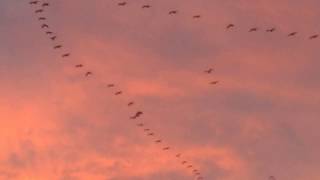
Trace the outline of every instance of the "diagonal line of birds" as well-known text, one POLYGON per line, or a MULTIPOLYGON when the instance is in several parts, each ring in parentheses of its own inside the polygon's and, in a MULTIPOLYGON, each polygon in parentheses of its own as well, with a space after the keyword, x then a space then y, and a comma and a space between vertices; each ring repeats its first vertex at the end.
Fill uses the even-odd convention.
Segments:
MULTIPOLYGON (((199 170, 190 162, 185 159, 182 153, 174 153, 172 147, 165 145, 164 140, 157 137, 155 132, 149 128, 145 123, 138 120, 143 116, 144 112, 139 110, 128 118, 132 120, 137 120, 136 126, 144 132, 146 136, 153 138, 153 142, 161 146, 161 150, 165 152, 167 151, 173 153, 173 157, 177 158, 181 165, 190 171, 194 177, 198 180, 203 180, 204 178, 199 170)), ((54 32, 50 31, 50 26, 45 22, 49 19, 42 14, 45 12, 46 7, 50 7, 50 3, 37 0, 28 2, 31 5, 37 5, 41 7, 33 12, 38 15, 37 18, 40 23, 41 21, 41 30, 42 28, 51 41, 55 42, 58 37, 54 32)), ((57 44, 53 46, 53 49, 57 51, 65 47, 61 44, 57 44)), ((86 71, 83 75, 87 78, 95 74, 91 71, 86 71)), ((61 58, 67 58, 71 56, 71 53, 67 52, 61 54, 61 58)), ((114 91, 114 96, 119 96, 125 93, 121 90, 114 91)), ((81 69, 86 66, 83 64, 75 64, 73 68, 81 69)), ((203 73, 210 74, 215 70, 213 68, 209 68, 203 71, 205 72, 203 73)), ((110 83, 105 87, 112 89, 116 88, 116 84, 110 83)), ((131 107, 136 104, 134 100, 127 103, 127 107, 131 107)), ((219 81, 212 81, 208 83, 215 86, 219 81)), ((169 14, 176 14, 179 12, 174 10, 169 12, 169 14)), ((120 6, 124 6, 128 3, 124 2, 117 4, 120 6)), ((151 8, 151 5, 143 5, 142 8, 151 8)), ((200 18, 200 14, 193 17, 196 18, 200 18)))

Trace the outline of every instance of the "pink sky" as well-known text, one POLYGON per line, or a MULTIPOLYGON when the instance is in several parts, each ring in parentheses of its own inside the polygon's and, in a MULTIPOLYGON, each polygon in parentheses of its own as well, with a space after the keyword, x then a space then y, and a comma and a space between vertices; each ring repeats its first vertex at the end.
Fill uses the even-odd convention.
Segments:
POLYGON ((63 43, 64 49, 55 51, 52 47, 55 43, 50 42, 42 30, 34 12, 36 8, 29 5, 27 1, 0 0, 0 95, 0 179, 27 180, 89 180, 177 180, 194 179, 190 170, 184 167, 174 155, 179 152, 199 170, 206 180, 267 180, 271 175, 280 180, 320 180, 320 160, 319 125, 320 110, 319 55, 318 50, 320 39, 308 40, 309 36, 319 33, 320 2, 315 0, 300 1, 296 0, 203 0, 197 1, 187 0, 128 0, 128 6, 119 7, 116 0, 76 0, 62 0, 50 1, 51 5, 44 13, 51 30, 58 34, 57 43, 63 43), (138 122, 143 122, 154 131, 157 137, 164 140, 164 145, 153 144, 153 138, 145 136, 144 132, 136 126, 138 122), (142 109, 145 114, 136 122, 127 118, 142 109), (71 51, 72 57, 61 60, 60 54, 71 51), (216 71, 208 76, 202 72, 210 66, 216 71), (225 31, 225 25, 233 23, 237 26, 231 31, 225 31), (265 29, 276 26, 276 33, 266 33, 265 29), (166 144, 173 148, 169 153, 161 150, 166 144), (94 75, 86 79, 83 74, 89 69, 94 75), (259 27, 259 32, 248 33, 250 27, 259 27), (176 16, 167 15, 169 10, 179 10, 176 16), (114 89, 106 88, 107 83, 114 83, 118 86, 114 89), (74 69, 74 64, 85 64, 84 69, 74 69), (208 82, 219 79, 219 85, 210 86, 208 82), (121 89, 125 94, 116 97, 112 94, 121 89), (294 37, 288 38, 287 34, 294 31, 300 32, 294 37), (132 100, 136 102, 135 106, 129 108, 125 105, 132 100), (142 10, 142 4, 150 4, 153 8, 142 10), (201 19, 191 19, 194 14, 202 14, 201 19))

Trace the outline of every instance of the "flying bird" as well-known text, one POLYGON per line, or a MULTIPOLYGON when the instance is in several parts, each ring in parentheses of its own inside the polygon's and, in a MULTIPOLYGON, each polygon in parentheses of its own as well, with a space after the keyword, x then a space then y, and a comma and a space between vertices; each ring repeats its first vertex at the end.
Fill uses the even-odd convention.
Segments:
POLYGON ((143 5, 142 8, 151 8, 151 6, 149 5, 143 5))
POLYGON ((194 169, 193 172, 196 173, 199 171, 196 169, 194 169))
POLYGON ((192 168, 194 166, 190 165, 188 166, 186 167, 188 168, 192 168))
POLYGON ((186 161, 182 161, 182 164, 186 164, 188 162, 186 161))
POLYGON ((171 147, 167 147, 163 148, 163 150, 169 150, 170 148, 171 147))
POLYGON ((317 34, 315 35, 313 35, 308 38, 310 39, 315 39, 319 37, 319 35, 317 34))
POLYGON ((43 7, 49 6, 49 3, 43 3, 42 6, 43 7))
POLYGON ((78 64, 74 66, 77 68, 82 68, 83 66, 83 64, 78 64))
POLYGON ((181 154, 177 154, 176 157, 179 158, 181 157, 181 154))
POLYGON ((144 129, 145 132, 150 131, 150 129, 144 129))
POLYGON ((93 73, 89 71, 85 73, 86 78, 87 77, 93 74, 93 73))
POLYGON ((54 33, 50 31, 46 31, 46 34, 49 35, 53 34, 54 33))
POLYGON ((39 17, 38 20, 46 20, 48 18, 44 17, 39 17))
POLYGON ((253 32, 258 31, 258 28, 254 27, 256 28, 252 28, 248 31, 250 32, 253 32))
POLYGON ((233 24, 228 24, 226 28, 227 29, 229 29, 235 27, 235 25, 233 24))
POLYGON ((36 5, 39 1, 30 1, 29 4, 32 5, 36 5))
POLYGON ((154 133, 149 133, 146 135, 150 136, 154 136, 154 133))
POLYGON ((177 14, 179 12, 176 10, 171 10, 173 11, 169 11, 169 15, 177 14))
POLYGON ((273 32, 277 29, 273 28, 269 28, 271 29, 267 29, 266 32, 273 32))
POLYGON ((277 179, 273 176, 269 176, 269 178, 267 179, 271 180, 275 180, 277 179))
POLYGON ((296 32, 291 32, 293 33, 289 33, 288 36, 289 37, 294 36, 298 33, 296 32))
POLYGON ((54 46, 54 49, 57 49, 62 48, 62 45, 58 45, 54 46))
POLYGON ((50 27, 46 24, 42 24, 41 28, 48 28, 50 27))
POLYGON ((143 116, 143 112, 141 111, 140 111, 136 112, 137 113, 133 116, 129 118, 134 119, 135 119, 141 116, 142 114, 143 116))
POLYGON ((54 36, 50 38, 53 42, 57 37, 58 36, 54 36))
POLYGON ((107 87, 110 88, 115 87, 115 85, 113 84, 108 84, 107 87))
POLYGON ((124 6, 128 3, 124 2, 121 2, 117 4, 120 6, 124 6))
POLYGON ((198 19, 201 18, 201 15, 194 15, 193 17, 194 19, 198 19))
POLYGON ((70 56, 70 53, 66 53, 62 55, 62 58, 65 58, 70 56))
POLYGON ((161 140, 156 140, 155 143, 161 143, 163 141, 161 140))
POLYGON ((137 123, 137 126, 142 127, 145 125, 143 123, 139 123, 138 125, 137 123))
POLYGON ((211 68, 209 69, 204 71, 204 72, 209 74, 213 72, 213 69, 211 68))
POLYGON ((134 102, 130 102, 129 101, 128 106, 130 106, 134 105, 134 102))
POLYGON ((39 9, 34 12, 36 13, 42 13, 43 11, 43 9, 39 9))
POLYGON ((119 91, 114 94, 116 95, 121 95, 122 93, 122 91, 119 91))
POLYGON ((210 82, 210 84, 214 85, 219 83, 219 81, 214 81, 210 82))

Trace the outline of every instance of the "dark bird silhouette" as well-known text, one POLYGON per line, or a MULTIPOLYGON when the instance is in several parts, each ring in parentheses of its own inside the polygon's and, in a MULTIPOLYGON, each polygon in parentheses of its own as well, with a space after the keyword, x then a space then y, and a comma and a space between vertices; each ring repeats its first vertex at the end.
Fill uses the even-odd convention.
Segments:
POLYGON ((213 72, 213 69, 211 68, 209 69, 204 71, 204 72, 209 74, 213 72))
POLYGON ((269 176, 269 178, 267 179, 271 180, 275 180, 277 179, 273 176, 269 176))
POLYGON ((42 13, 43 11, 43 9, 39 9, 34 12, 36 13, 42 13))
POLYGON ((130 102, 129 101, 128 106, 130 106, 134 105, 134 102, 130 102))
POLYGON ((258 28, 254 27, 256 28, 252 28, 248 31, 250 32, 253 32, 258 31, 258 28))
POLYGON ((85 73, 86 78, 87 77, 91 75, 93 75, 93 73, 89 71, 85 73))
POLYGON ((83 64, 78 64, 74 66, 77 68, 82 68, 83 66, 83 64))
POLYGON ((192 168, 194 166, 190 165, 188 166, 186 167, 188 168, 192 168))
POLYGON ((137 126, 142 127, 145 125, 143 123, 139 123, 138 125, 137 123, 137 126))
POLYGON ((178 13, 178 11, 176 10, 171 10, 173 11, 169 11, 169 15, 173 15, 178 13))
POLYGON ((57 49, 62 48, 62 45, 58 45, 54 46, 54 49, 57 49))
POLYGON ((193 17, 194 19, 198 19, 201 18, 201 15, 194 15, 193 17))
POLYGON ((171 148, 169 147, 164 147, 163 150, 169 150, 171 148))
POLYGON ((186 164, 188 162, 186 161, 182 161, 182 164, 186 164))
POLYGON ((229 29, 235 27, 235 25, 233 24, 228 24, 226 28, 227 29, 229 29))
POLYGON ((181 157, 181 154, 177 154, 176 157, 179 158, 181 157))
POLYGON ((115 87, 115 85, 113 84, 108 84, 107 87, 110 88, 115 87))
POLYGON ((150 136, 154 136, 154 133, 149 133, 146 135, 150 136))
POLYGON ((294 36, 298 33, 296 32, 291 32, 293 33, 289 33, 288 36, 289 37, 294 36))
POLYGON ((46 24, 42 24, 41 28, 48 28, 50 27, 46 24))
POLYGON ((145 132, 150 131, 150 129, 144 129, 145 132))
POLYGON ((114 94, 116 95, 120 95, 124 92, 121 91, 119 91, 114 94))
POLYGON ((46 20, 48 18, 43 17, 39 17, 38 20, 46 20))
POLYGON ((151 6, 149 5, 144 5, 142 6, 143 10, 145 8, 151 8, 151 6))
POLYGON ((193 172, 196 173, 199 171, 196 169, 194 169, 193 172))
POLYGON ((57 37, 58 36, 54 36, 50 38, 53 42, 57 37))
POLYGON ((315 35, 313 35, 309 37, 310 40, 318 38, 320 36, 317 34, 315 35))
POLYGON ((266 32, 273 32, 277 29, 273 28, 269 28, 271 29, 267 29, 266 32))
POLYGON ((53 34, 54 33, 50 31, 46 31, 46 34, 49 35, 53 34))
POLYGON ((39 1, 30 1, 29 3, 30 5, 34 5, 38 4, 39 1))
POLYGON ((43 7, 49 6, 49 3, 43 3, 42 6, 43 7))
POLYGON ((219 83, 219 81, 214 81, 210 82, 210 84, 214 85, 219 83))
POLYGON ((121 2, 117 4, 120 6, 124 6, 128 3, 124 2, 121 2))
POLYGON ((161 140, 156 140, 155 143, 161 143, 163 141, 161 140))
POLYGON ((136 112, 137 113, 133 116, 129 118, 134 119, 135 119, 141 116, 142 114, 143 116, 143 112, 141 111, 140 111, 136 112))
POLYGON ((70 56, 70 53, 66 53, 62 55, 62 58, 65 58, 70 56))

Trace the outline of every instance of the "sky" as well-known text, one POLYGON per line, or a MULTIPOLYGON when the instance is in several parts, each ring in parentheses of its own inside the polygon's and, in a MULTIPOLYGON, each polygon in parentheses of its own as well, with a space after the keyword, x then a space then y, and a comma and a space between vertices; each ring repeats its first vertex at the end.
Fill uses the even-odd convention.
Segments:
POLYGON ((278 180, 320 180, 320 142, 319 122, 320 112, 319 39, 309 40, 310 36, 319 33, 320 2, 316 0, 197 0, 127 0, 128 4, 123 7, 117 6, 118 0, 52 0, 42 15, 49 19, 45 22, 58 37, 55 42, 49 40, 35 14, 36 6, 31 6, 27 0, 0 0, 0 180, 88 180, 190 180, 195 179, 191 171, 181 164, 181 160, 189 161, 208 180, 267 180, 272 175, 278 180), (155 133, 155 137, 148 137, 136 123, 143 123, 155 133), (143 115, 135 120, 128 118, 138 111, 144 111, 143 115), (276 27, 276 32, 266 34, 265 29, 276 27), (224 28, 231 22, 236 27, 228 31, 224 28), (169 10, 178 10, 178 15, 168 16, 169 10), (210 67, 215 69, 210 75, 202 72, 210 67), (259 27, 257 32, 247 33, 251 27, 259 27), (142 4, 151 4, 151 9, 141 9, 142 4), (61 53, 71 53, 70 58, 61 58, 61 53), (58 50, 51 48, 58 43, 64 47, 58 50), (290 32, 299 32, 295 37, 286 37, 290 32), (155 144, 154 140, 160 138, 164 142, 160 145, 155 144), (92 76, 86 78, 84 74, 88 71, 94 72, 92 76), (127 107, 128 101, 135 101, 135 106, 127 107), (115 88, 106 88, 109 83, 117 84, 115 88), (201 19, 192 19, 195 14, 201 14, 201 19), (162 151, 164 146, 171 146, 170 151, 162 151), (84 64, 83 68, 75 68, 74 64, 84 64), (210 81, 219 81, 218 85, 209 85, 210 81), (123 91, 122 96, 113 95, 119 90, 123 91), (183 154, 180 160, 174 156, 178 153, 183 154))

